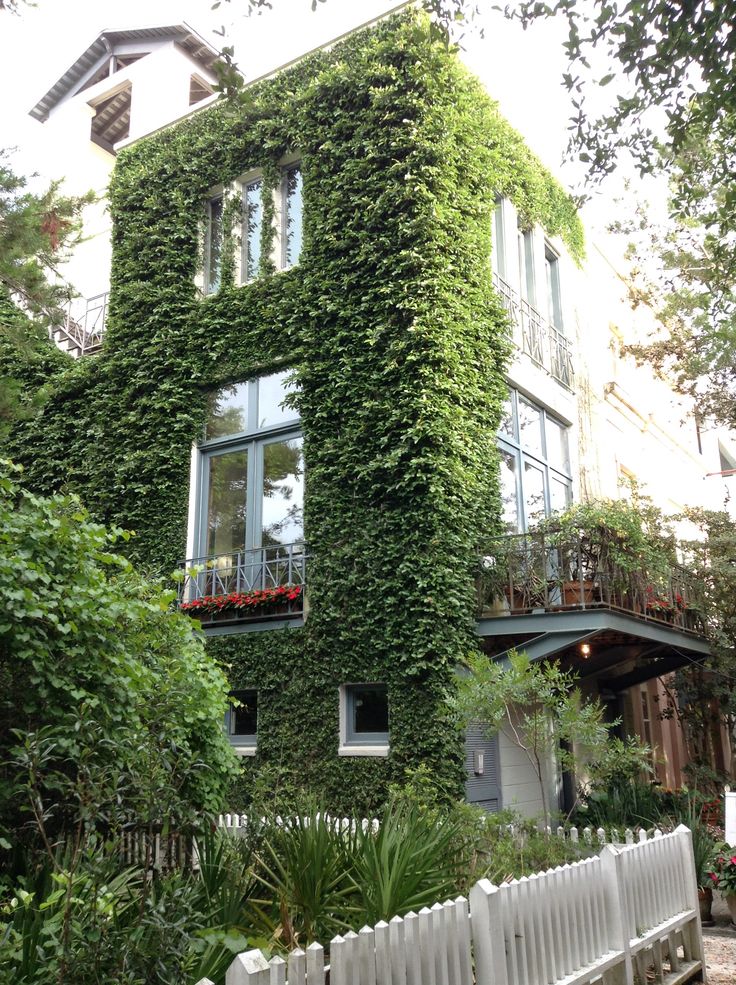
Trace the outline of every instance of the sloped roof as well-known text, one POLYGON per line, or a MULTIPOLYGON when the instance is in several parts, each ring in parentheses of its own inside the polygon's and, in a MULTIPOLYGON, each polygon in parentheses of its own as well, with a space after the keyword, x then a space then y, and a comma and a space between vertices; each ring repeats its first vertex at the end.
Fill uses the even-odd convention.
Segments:
POLYGON ((30 111, 30 115, 40 121, 45 121, 52 109, 70 93, 75 91, 84 77, 104 56, 114 54, 116 46, 124 43, 169 40, 177 41, 188 54, 208 72, 220 53, 184 22, 176 25, 119 30, 103 30, 93 43, 85 50, 30 111))

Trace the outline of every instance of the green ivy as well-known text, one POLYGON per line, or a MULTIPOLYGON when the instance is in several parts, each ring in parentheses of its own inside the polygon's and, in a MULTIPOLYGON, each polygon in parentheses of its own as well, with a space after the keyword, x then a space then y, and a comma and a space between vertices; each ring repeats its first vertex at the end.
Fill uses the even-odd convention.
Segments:
POLYGON ((288 365, 297 371, 308 472, 305 512, 310 554, 308 619, 303 629, 222 636, 209 641, 236 685, 261 688, 258 754, 247 770, 278 767, 318 789, 334 809, 376 807, 390 782, 421 762, 445 785, 463 786, 462 740, 446 701, 459 658, 475 647, 473 574, 478 542, 500 528, 495 436, 506 389, 503 375, 509 352, 505 313, 491 286, 489 267, 491 220, 496 192, 512 197, 524 220, 561 235, 576 258, 583 252, 580 225, 570 200, 542 168, 455 57, 432 38, 422 17, 402 14, 361 33, 248 90, 239 105, 221 104, 120 152, 111 188, 114 246, 109 330, 103 354, 60 376, 40 423, 18 433, 15 449, 39 489, 67 486, 79 492, 96 517, 137 531, 129 553, 162 574, 172 570, 184 555, 191 444, 202 432, 208 390, 288 365), (201 299, 194 288, 208 190, 258 167, 264 174, 263 278, 242 288, 225 278, 218 294, 201 299), (350 681, 386 681, 390 699, 391 753, 387 759, 338 758, 338 685, 350 681), (304 244, 298 268, 274 274, 269 262, 270 188, 277 186, 280 159, 296 150, 303 156, 304 244))

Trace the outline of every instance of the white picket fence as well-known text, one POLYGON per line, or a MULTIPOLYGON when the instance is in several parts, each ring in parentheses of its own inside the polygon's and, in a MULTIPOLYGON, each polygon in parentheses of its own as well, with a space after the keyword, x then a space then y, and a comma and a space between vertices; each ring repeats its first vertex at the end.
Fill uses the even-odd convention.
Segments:
MULTIPOLYGON (((662 985, 679 985, 699 977, 706 981, 691 834, 682 824, 675 832, 618 848, 606 844, 597 856, 496 887, 483 879, 471 889, 469 901, 461 897, 414 913, 334 938, 329 945, 329 969, 325 964, 325 952, 319 943, 291 953, 286 961, 276 956, 269 961, 257 949, 237 955, 227 972, 226 985, 323 985, 400 985, 593 985, 631 985, 652 982, 662 985)), ((205 978, 197 985, 213 985, 205 978)))

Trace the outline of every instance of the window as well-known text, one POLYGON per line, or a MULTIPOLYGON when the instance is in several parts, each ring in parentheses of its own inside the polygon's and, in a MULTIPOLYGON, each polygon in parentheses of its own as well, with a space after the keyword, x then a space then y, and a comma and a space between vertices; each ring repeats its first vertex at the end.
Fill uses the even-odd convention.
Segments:
POLYGON ((282 217, 281 238, 281 269, 287 269, 297 264, 299 260, 302 246, 302 178, 301 163, 296 163, 285 168, 283 172, 281 190, 281 213, 282 217))
POLYGON ((503 214, 503 199, 496 198, 493 220, 492 239, 492 269, 495 274, 504 279, 507 277, 506 268, 505 245, 503 214))
POLYGON ((340 687, 340 755, 387 755, 389 747, 389 717, 387 685, 378 683, 347 684, 340 687))
POLYGON ((241 268, 241 279, 243 283, 249 283, 258 277, 260 270, 262 229, 263 225, 262 178, 258 177, 244 183, 242 197, 243 220, 241 238, 242 245, 241 268))
POLYGON ((289 372, 281 372, 220 388, 210 396, 204 436, 199 446, 200 460, 195 541, 201 562, 221 572, 216 593, 209 589, 207 595, 272 587, 290 582, 293 557, 303 555, 304 461, 298 413, 286 405, 287 398, 295 389, 287 380, 289 372))
POLYGON ((569 455, 568 428, 542 408, 512 389, 503 410, 498 439, 500 455, 500 487, 502 502, 502 516, 508 533, 522 532, 552 512, 564 510, 570 502, 572 494, 572 480, 569 455))
POLYGON ((534 250, 534 239, 532 229, 524 230, 519 225, 517 233, 519 272, 521 297, 533 305, 535 304, 534 250))
POLYGON ((221 194, 210 199, 207 204, 204 267, 204 293, 209 294, 216 293, 221 287, 223 236, 223 215, 224 201, 221 194))
POLYGON ((549 246, 545 244, 545 267, 547 302, 547 316, 549 323, 559 331, 563 330, 559 267, 559 257, 549 246))
POLYGON ((256 752, 257 737, 258 694, 255 689, 237 690, 230 692, 230 696, 233 700, 226 713, 225 720, 225 728, 228 738, 231 743, 241 755, 252 755, 256 752))

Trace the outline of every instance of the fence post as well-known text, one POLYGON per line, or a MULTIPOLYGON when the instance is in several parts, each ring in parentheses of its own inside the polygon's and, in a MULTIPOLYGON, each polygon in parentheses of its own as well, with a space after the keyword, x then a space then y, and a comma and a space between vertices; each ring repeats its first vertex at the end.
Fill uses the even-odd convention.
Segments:
POLYGON ((606 901, 606 910, 609 922, 609 948, 623 951, 623 964, 614 970, 621 985, 629 985, 634 981, 623 886, 621 878, 621 853, 610 845, 605 845, 599 853, 601 861, 606 901))
POLYGON ((486 879, 482 879, 470 890, 470 905, 472 936, 476 967, 476 985, 509 985, 509 981, 502 918, 502 900, 501 891, 486 879))
POLYGON ((725 794, 725 839, 728 844, 732 846, 736 846, 736 792, 727 791, 725 794))
POLYGON ((692 832, 685 824, 679 824, 674 833, 679 836, 679 841, 682 847, 685 879, 685 887, 687 895, 687 902, 695 914, 694 918, 687 927, 683 927, 683 933, 689 933, 692 956, 701 962, 702 976, 702 981, 707 982, 701 922, 699 918, 699 906, 697 881, 692 840, 692 832))
POLYGON ((270 974, 269 964, 260 950, 254 949, 249 951, 238 954, 229 967, 226 973, 226 985, 268 985, 270 974))

